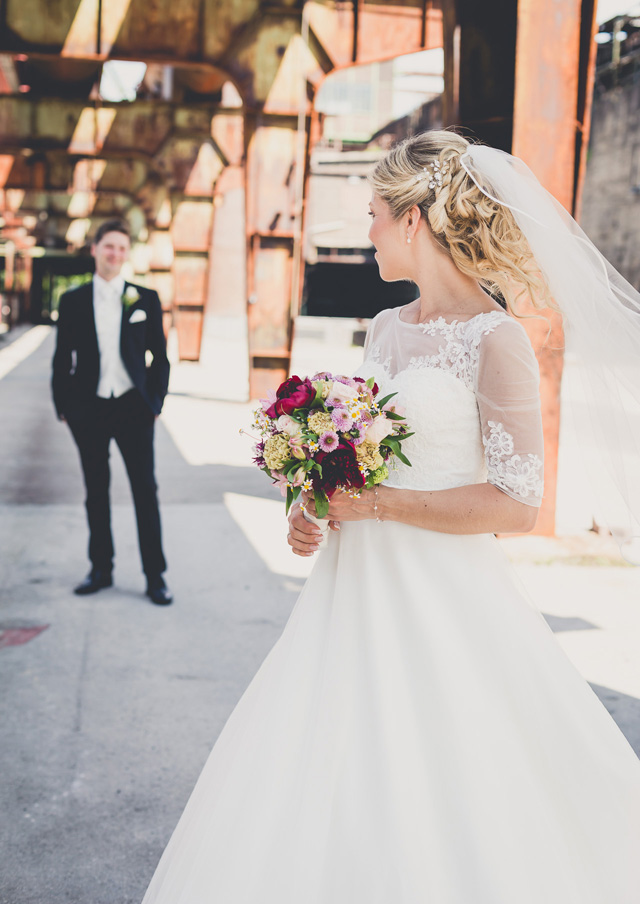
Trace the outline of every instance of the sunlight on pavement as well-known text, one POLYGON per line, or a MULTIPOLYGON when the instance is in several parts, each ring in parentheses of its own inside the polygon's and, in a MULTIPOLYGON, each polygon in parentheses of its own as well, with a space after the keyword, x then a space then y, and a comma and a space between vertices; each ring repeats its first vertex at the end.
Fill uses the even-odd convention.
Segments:
POLYGON ((51 327, 43 325, 39 325, 31 329, 15 341, 5 349, 0 349, 0 380, 4 377, 19 364, 32 354, 42 343, 50 333, 51 327))
POLYGON ((287 526, 285 515, 284 503, 281 499, 268 500, 232 493, 224 493, 224 502, 228 511, 264 564, 274 573, 291 577, 306 578, 310 572, 317 557, 302 558, 293 554, 286 540, 287 526))
POLYGON ((233 403, 204 398, 175 395, 169 394, 165 400, 162 415, 162 421, 185 460, 191 465, 226 465, 236 467, 255 467, 252 460, 254 443, 251 437, 240 433, 241 428, 251 433, 252 407, 249 403, 233 403))

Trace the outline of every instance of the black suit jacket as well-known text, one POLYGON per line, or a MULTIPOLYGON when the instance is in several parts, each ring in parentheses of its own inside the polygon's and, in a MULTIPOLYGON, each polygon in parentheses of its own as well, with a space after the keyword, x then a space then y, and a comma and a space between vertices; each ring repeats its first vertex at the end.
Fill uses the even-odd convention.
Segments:
MULTIPOLYGON (((71 418, 82 416, 96 399, 100 370, 100 359, 93 307, 93 280, 64 294, 60 301, 57 329, 57 345, 53 360, 52 388, 55 407, 59 417, 71 418)), ((162 323, 162 311, 157 291, 135 285, 140 297, 133 305, 123 308, 120 344, 121 357, 133 383, 154 413, 159 415, 167 391, 170 367, 166 353, 166 344, 162 323), (131 317, 136 310, 143 310, 147 317, 132 324, 131 317), (146 363, 147 349, 154 358, 148 367, 146 363)))

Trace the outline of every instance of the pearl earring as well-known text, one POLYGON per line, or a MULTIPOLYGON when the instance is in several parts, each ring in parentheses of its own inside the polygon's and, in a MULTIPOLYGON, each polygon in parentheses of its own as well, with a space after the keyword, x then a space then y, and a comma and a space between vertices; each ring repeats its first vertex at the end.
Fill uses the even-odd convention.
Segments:
POLYGON ((407 243, 409 244, 411 243, 411 239, 407 233, 407 243))

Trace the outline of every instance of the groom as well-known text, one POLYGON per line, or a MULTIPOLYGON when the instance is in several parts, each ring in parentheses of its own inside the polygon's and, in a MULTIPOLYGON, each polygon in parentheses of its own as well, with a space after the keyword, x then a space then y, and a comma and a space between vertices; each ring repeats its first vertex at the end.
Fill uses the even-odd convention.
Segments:
POLYGON ((110 521, 109 482, 109 445, 114 438, 125 462, 134 499, 142 564, 147 583, 146 593, 156 605, 170 604, 173 598, 163 579, 166 564, 161 545, 161 527, 154 472, 154 421, 160 412, 168 386, 169 370, 159 297, 155 291, 127 283, 120 274, 130 251, 130 235, 125 223, 112 219, 99 226, 91 250, 96 263, 93 280, 63 295, 59 307, 57 345, 53 361, 52 392, 58 417, 68 424, 79 451, 86 489, 86 507, 90 534, 89 549, 91 572, 73 591, 83 596, 112 585, 113 549, 110 521))

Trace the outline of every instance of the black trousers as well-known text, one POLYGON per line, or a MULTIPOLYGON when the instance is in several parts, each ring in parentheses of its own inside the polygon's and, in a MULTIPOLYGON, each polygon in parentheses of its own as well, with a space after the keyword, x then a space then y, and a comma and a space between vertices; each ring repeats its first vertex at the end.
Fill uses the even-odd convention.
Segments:
POLYGON ((86 490, 86 506, 90 536, 89 545, 89 556, 93 569, 110 573, 113 565, 114 548, 112 539, 109 490, 110 483, 109 450, 111 439, 115 439, 124 460, 131 487, 135 508, 143 570, 150 585, 162 583, 160 577, 166 569, 161 540, 161 528, 154 469, 154 436, 155 416, 136 388, 118 398, 102 399, 97 397, 85 414, 69 419, 69 426, 79 450, 86 490))

